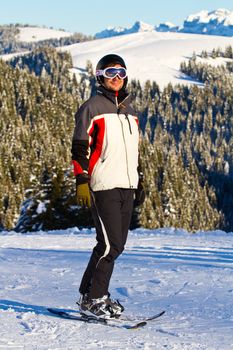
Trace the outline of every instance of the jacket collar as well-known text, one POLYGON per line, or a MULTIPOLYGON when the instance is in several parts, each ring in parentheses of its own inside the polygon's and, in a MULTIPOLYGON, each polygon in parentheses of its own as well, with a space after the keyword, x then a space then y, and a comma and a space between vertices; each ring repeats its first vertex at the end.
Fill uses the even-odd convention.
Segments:
POLYGON ((103 86, 101 85, 97 90, 97 94, 102 95, 103 95, 107 98, 113 103, 118 107, 116 108, 122 109, 126 108, 130 103, 131 101, 130 94, 124 89, 122 89, 117 93, 113 91, 107 89, 103 86))

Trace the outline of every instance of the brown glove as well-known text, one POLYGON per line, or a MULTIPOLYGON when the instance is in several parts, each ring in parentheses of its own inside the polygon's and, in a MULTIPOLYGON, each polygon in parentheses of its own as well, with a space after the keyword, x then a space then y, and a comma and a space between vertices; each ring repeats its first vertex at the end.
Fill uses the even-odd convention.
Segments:
POLYGON ((76 192, 78 206, 79 205, 83 207, 87 207, 90 208, 91 206, 91 197, 89 185, 89 178, 88 174, 87 174, 83 173, 85 174, 80 174, 76 176, 76 192))

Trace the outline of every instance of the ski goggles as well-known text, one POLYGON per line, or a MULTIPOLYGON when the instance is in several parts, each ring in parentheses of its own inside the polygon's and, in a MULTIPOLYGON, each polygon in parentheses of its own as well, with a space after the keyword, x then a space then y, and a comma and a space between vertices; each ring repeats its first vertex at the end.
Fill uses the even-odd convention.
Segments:
POLYGON ((123 67, 108 67, 102 70, 97 70, 96 72, 96 76, 104 76, 105 78, 112 79, 116 77, 117 76, 121 79, 125 79, 127 75, 127 72, 125 68, 123 67))

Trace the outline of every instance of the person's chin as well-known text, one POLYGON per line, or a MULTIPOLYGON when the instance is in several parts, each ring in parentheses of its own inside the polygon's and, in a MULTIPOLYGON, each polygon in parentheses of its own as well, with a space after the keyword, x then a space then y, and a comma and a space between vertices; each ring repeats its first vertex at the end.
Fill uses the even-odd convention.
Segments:
POLYGON ((117 85, 113 85, 111 86, 112 90, 117 91, 119 91, 121 88, 121 86, 117 85))

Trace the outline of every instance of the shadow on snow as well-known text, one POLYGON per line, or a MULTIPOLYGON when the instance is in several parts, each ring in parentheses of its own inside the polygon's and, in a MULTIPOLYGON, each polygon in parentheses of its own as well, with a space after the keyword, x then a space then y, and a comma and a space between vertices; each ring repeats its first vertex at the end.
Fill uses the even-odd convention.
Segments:
MULTIPOLYGON (((48 311, 46 306, 33 305, 11 300, 0 299, 0 310, 13 310, 14 312, 21 313, 33 313, 37 315, 44 315, 54 317, 58 317, 55 315, 53 315, 48 311)), ((67 309, 60 309, 59 307, 59 311, 67 312, 71 313, 72 312, 78 312, 77 310, 67 309)))

